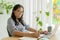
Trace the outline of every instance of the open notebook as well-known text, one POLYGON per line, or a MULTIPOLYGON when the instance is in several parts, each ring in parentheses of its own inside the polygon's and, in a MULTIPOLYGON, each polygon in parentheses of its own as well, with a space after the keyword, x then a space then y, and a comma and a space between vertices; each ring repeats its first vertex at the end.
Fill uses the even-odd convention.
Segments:
POLYGON ((37 40, 37 38, 27 37, 22 37, 18 39, 22 40, 37 40))
POLYGON ((26 37, 22 37, 18 39, 21 40, 50 40, 47 38, 42 38, 38 39, 38 38, 26 37))
POLYGON ((36 38, 28 37, 22 37, 18 39, 21 40, 49 40, 48 35, 47 37, 45 36, 44 38, 44 34, 42 35, 41 33, 40 37, 36 38))

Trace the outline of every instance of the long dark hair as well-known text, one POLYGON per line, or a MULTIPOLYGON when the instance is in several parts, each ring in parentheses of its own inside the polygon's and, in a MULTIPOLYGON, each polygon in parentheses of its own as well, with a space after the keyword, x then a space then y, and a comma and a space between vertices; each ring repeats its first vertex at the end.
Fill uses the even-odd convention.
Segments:
MULTIPOLYGON (((11 17, 14 21, 16 26, 17 25, 19 24, 16 20, 15 13, 14 15, 14 10, 16 10, 21 7, 24 9, 24 7, 22 5, 19 4, 15 5, 12 11, 12 13, 11 17)), ((18 17, 19 22, 24 26, 23 15, 19 18, 18 17)))

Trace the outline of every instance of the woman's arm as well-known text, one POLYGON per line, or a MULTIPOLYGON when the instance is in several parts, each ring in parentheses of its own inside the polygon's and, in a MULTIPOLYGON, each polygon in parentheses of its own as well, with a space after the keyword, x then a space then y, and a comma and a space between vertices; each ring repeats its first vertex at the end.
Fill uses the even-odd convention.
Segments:
POLYGON ((48 34, 48 31, 41 31, 41 32, 36 30, 32 28, 28 28, 29 31, 37 33, 35 32, 37 32, 41 34, 48 34))
POLYGON ((38 32, 38 31, 34 29, 29 27, 28 30, 32 32, 38 32))
POLYGON ((37 33, 29 33, 25 32, 15 31, 14 30, 13 35, 18 37, 22 36, 29 37, 34 37, 36 38, 40 35, 37 33))
POLYGON ((29 27, 28 30, 32 32, 38 32, 42 34, 44 34, 43 30, 42 32, 41 32, 29 27))
POLYGON ((48 31, 40 31, 42 32, 38 31, 40 34, 48 34, 48 31))

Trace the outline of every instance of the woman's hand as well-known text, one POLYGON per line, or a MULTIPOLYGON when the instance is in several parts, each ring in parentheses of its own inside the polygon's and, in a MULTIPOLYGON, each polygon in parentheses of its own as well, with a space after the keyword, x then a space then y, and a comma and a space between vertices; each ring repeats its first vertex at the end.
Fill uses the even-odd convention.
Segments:
POLYGON ((49 31, 43 31, 45 35, 46 34, 47 36, 48 32, 49 31))
POLYGON ((38 38, 40 35, 40 33, 38 32, 34 33, 32 33, 32 35, 33 37, 38 38))
POLYGON ((48 32, 49 31, 40 31, 42 32, 38 31, 40 34, 46 34, 47 36, 48 32))

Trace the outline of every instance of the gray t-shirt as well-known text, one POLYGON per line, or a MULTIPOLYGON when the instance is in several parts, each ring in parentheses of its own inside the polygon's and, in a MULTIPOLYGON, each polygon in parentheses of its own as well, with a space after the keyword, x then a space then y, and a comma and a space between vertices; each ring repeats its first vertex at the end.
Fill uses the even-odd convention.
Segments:
POLYGON ((23 26, 19 21, 19 25, 16 26, 15 23, 12 18, 9 18, 7 24, 7 28, 11 36, 13 36, 13 31, 14 31, 18 30, 16 31, 27 32, 29 27, 28 25, 23 26))

